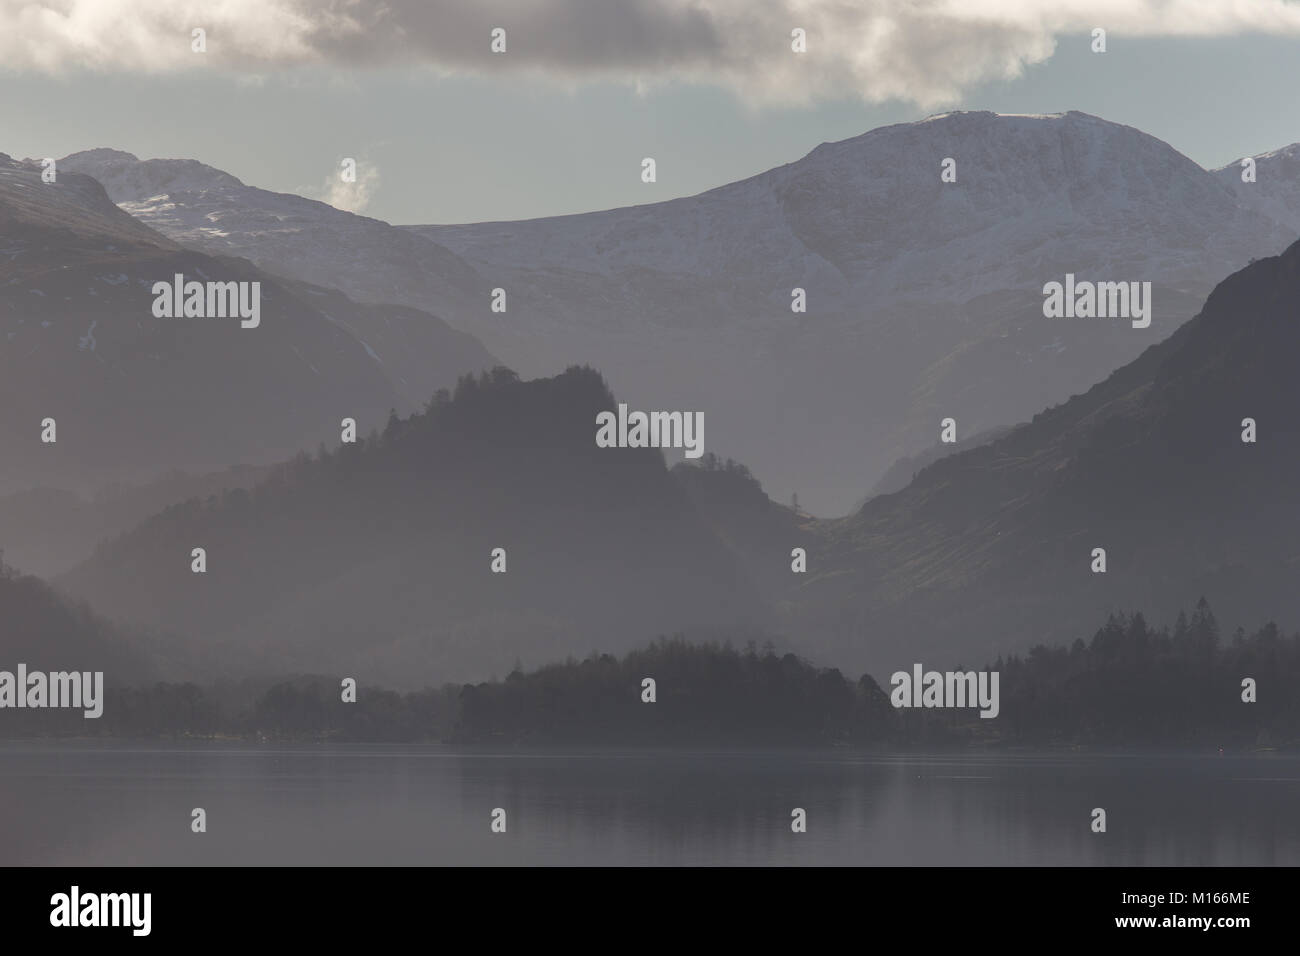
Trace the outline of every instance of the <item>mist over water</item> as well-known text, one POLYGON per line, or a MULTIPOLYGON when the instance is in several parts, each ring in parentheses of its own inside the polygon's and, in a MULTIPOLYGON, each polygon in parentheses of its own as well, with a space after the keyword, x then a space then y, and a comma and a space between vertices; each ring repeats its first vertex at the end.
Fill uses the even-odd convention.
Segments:
POLYGON ((876 756, 826 752, 627 752, 574 750, 527 754, 463 753, 432 747, 366 747, 203 744, 85 744, 74 742, 7 742, 0 745, 0 863, 7 865, 570 865, 1300 865, 1300 834, 1292 824, 1300 788, 1300 756, 1047 756, 876 756), (1093 834, 1088 823, 1094 806, 1107 809, 1108 832, 1093 834), (191 833, 190 812, 197 806, 207 810, 207 833, 191 833), (507 811, 507 833, 490 832, 491 812, 499 806, 507 811), (791 833, 791 809, 807 810, 807 833, 791 833))

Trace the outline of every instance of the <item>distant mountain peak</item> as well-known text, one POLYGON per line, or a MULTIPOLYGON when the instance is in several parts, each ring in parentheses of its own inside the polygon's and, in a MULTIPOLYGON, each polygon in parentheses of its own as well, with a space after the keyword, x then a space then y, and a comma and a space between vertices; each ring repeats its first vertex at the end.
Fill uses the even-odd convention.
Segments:
POLYGON ((987 110, 955 110, 930 115, 916 123, 917 125, 950 119, 957 117, 977 117, 987 119, 1018 118, 1033 119, 1061 119, 1069 116, 1082 117, 1107 122, 1095 116, 1077 111, 1072 111, 1049 113, 1003 113, 987 110))
POLYGON ((1300 143, 1295 143, 1264 153, 1241 157, 1213 171, 1215 177, 1234 192, 1242 205, 1279 224, 1293 235, 1300 234, 1300 143))
POLYGON ((58 161, 59 167, 87 174, 100 181, 116 203, 137 202, 163 195, 187 192, 202 192, 206 190, 244 187, 243 182, 228 173, 192 159, 160 159, 140 160, 131 153, 109 148, 98 148, 69 155, 58 161))
POLYGON ((86 160, 90 161, 115 160, 134 162, 138 161, 138 157, 132 153, 107 147, 101 147, 82 151, 72 154, 64 158, 65 162, 71 160, 86 160))
POLYGON ((1241 156, 1222 166, 1216 168, 1212 171, 1216 173, 1227 171, 1238 171, 1243 160, 1247 158, 1252 158, 1258 162, 1267 160, 1300 158, 1300 141, 1270 151, 1249 156, 1241 156))

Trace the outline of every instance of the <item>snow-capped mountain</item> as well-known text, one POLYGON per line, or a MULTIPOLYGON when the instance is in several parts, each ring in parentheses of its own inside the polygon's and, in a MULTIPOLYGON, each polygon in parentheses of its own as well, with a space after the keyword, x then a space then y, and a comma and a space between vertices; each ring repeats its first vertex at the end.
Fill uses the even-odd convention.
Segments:
MULTIPOLYGON (((1273 209, 1300 196, 1295 179, 1249 204, 1220 179, 1161 141, 1132 128, 1074 112, 1048 117, 955 112, 820 146, 798 162, 690 198, 583 215, 518 222, 416 228, 461 255, 495 284, 509 289, 519 341, 539 354, 568 347, 605 370, 617 389, 643 403, 704 408, 714 448, 747 461, 780 498, 795 490, 814 511, 843 510, 896 458, 933 444, 943 417, 956 418, 959 438, 1018 421, 1085 388, 1169 333, 1194 313, 1214 282, 1252 260, 1285 249, 1300 227, 1273 209), (1155 318, 1147 330, 1114 320, 1049 320, 1042 315, 1043 285, 1071 273, 1095 281, 1151 281, 1155 318), (806 289, 808 313, 791 313, 793 288, 806 289), (941 181, 944 159, 954 160, 955 182, 941 181)), ((476 329, 509 361, 521 350, 479 321, 476 329)))
POLYGON ((1238 246, 1255 244, 1261 224, 1197 165, 1155 137, 1074 111, 1055 116, 1014 116, 985 113, 953 113, 875 130, 850 140, 821 145, 799 161, 687 199, 581 215, 511 223, 412 227, 489 269, 580 271, 614 277, 638 270, 730 280, 788 307, 791 284, 804 284, 817 293, 815 306, 851 299, 866 306, 945 292, 971 297, 1026 285, 1059 266, 1116 274, 1143 274, 1174 286, 1225 273, 1240 264, 1238 246), (954 159, 956 182, 941 183, 941 162, 954 159))
POLYGON ((1253 182, 1244 182, 1242 160, 1215 170, 1215 175, 1234 190, 1243 205, 1275 221, 1295 234, 1300 234, 1300 142, 1280 149, 1252 157, 1255 165, 1253 182))
POLYGON ((274 271, 336 286, 355 298, 427 307, 480 338, 495 354, 524 375, 551 374, 572 363, 593 363, 634 406, 704 411, 709 449, 749 462, 778 499, 797 491, 806 508, 821 514, 846 511, 895 459, 933 445, 943 418, 956 418, 959 438, 1018 421, 1087 388, 1192 317, 1214 282, 1255 258, 1277 253, 1297 237, 1291 185, 1249 194, 1146 133, 1084 114, 1009 116, 982 112, 946 114, 819 146, 797 162, 692 197, 587 214, 517 222, 395 228, 309 201, 232 185, 223 173, 180 161, 134 161, 127 155, 95 150, 63 161, 102 178, 115 201, 179 243, 246 256, 274 271), (1044 319, 1042 286, 1070 273, 1085 281, 1152 282, 1154 309, 1150 328, 1136 329, 1121 319, 1044 319), (489 290, 500 287, 508 296, 505 314, 489 310, 489 290), (805 290, 807 312, 792 312, 794 289, 805 290), (944 160, 952 160, 956 181, 943 182, 944 160))
POLYGON ((247 186, 235 177, 191 159, 138 159, 133 154, 111 149, 93 149, 58 159, 58 169, 83 173, 100 181, 113 201, 136 218, 185 246, 214 255, 238 255, 269 271, 342 290, 366 301, 401 304, 433 311, 440 307, 463 310, 486 301, 488 290, 470 266, 444 248, 375 219, 346 212, 319 201, 247 186))

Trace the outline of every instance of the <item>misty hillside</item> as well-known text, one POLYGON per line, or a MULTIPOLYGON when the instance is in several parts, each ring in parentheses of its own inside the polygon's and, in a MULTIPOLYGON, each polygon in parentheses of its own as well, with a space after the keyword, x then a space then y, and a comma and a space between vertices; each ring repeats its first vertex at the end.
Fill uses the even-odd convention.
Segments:
POLYGON ((243 466, 197 475, 176 472, 140 485, 109 485, 88 496, 59 488, 37 487, 0 496, 0 541, 4 546, 7 563, 30 574, 47 578, 62 572, 88 558, 99 541, 122 534, 155 513, 193 497, 204 498, 235 488, 250 487, 266 476, 272 466, 243 466))
MULTIPOLYGON (((794 493, 816 514, 845 514, 896 460, 932 446, 942 417, 957 416, 960 437, 1017 422, 1090 386, 1193 316, 1214 282, 1255 258, 1276 254, 1297 238, 1300 183, 1280 161, 1261 156, 1258 187, 1246 190, 1139 130, 1077 112, 1033 116, 958 112, 876 129, 846 141, 821 144, 796 162, 691 197, 656 203, 676 174, 665 162, 640 206, 518 222, 397 227, 300 197, 259 190, 195 160, 152 159, 103 148, 75 154, 60 163, 99 178, 120 207, 180 244, 212 255, 239 255, 275 273, 337 288, 360 302, 394 302, 432 311, 481 339, 494 354, 525 376, 551 375, 576 362, 600 368, 620 396, 638 407, 691 408, 710 418, 715 451, 749 463, 780 501, 794 493), (1157 308, 1150 328, 1139 330, 1117 320, 1051 321, 1042 317, 1042 286, 1068 272, 1100 281, 1151 281, 1157 308), (507 291, 507 312, 489 309, 493 287, 507 291), (791 312, 791 290, 806 290, 807 313, 791 312), (956 182, 940 182, 941 163, 956 161, 956 182)), ((413 361, 436 354, 414 342, 413 361)))
POLYGON ((41 484, 88 492, 106 480, 148 480, 169 469, 210 469, 275 460, 323 440, 337 441, 341 418, 354 417, 362 429, 379 426, 392 408, 409 410, 463 373, 492 365, 494 360, 475 339, 407 306, 358 305, 336 292, 270 276, 242 260, 213 257, 182 249, 113 206, 95 180, 62 170, 56 183, 42 183, 39 168, 5 159, 0 161, 0 442, 9 452, 0 463, 0 492, 41 484), (154 318, 152 285, 181 273, 188 280, 261 282, 261 321, 257 328, 242 328, 240 318, 154 318), (43 443, 41 422, 55 419, 57 442, 43 443))
POLYGON ((84 604, 68 600, 40 579, 21 574, 0 560, 0 664, 0 669, 14 673, 18 663, 26 664, 29 671, 75 670, 104 672, 105 682, 118 684, 148 679, 154 675, 154 668, 136 637, 109 623, 84 604))
POLYGON ((597 650, 619 651, 689 624, 695 628, 747 620, 761 604, 733 552, 717 540, 655 449, 604 449, 594 444, 596 414, 616 404, 597 372, 575 368, 555 378, 524 382, 500 368, 489 376, 461 381, 454 394, 440 393, 424 413, 391 421, 381 434, 313 460, 301 458, 248 491, 234 490, 217 500, 176 505, 100 548, 93 558, 59 580, 110 617, 171 634, 176 676, 280 672, 345 673, 370 683, 407 687, 507 673, 517 661, 538 663, 597 650), (191 551, 206 548, 207 573, 191 572, 191 551), (506 549, 506 573, 492 573, 492 551, 506 549))
POLYGON ((616 403, 597 372, 574 369, 555 379, 521 382, 505 369, 437 396, 426 413, 390 423, 380 437, 281 469, 251 490, 172 508, 104 547, 60 582, 114 618, 174 635, 169 667, 240 673, 338 670, 397 687, 478 678, 594 650, 618 652, 658 634, 750 622, 780 635, 803 654, 848 671, 892 672, 916 662, 971 666, 1036 644, 1065 645, 1112 612, 1139 608, 1166 620, 1207 593, 1228 620, 1294 622, 1300 614, 1291 581, 1300 556, 1300 515, 1292 505, 1300 442, 1292 410, 1300 399, 1289 365, 1300 344, 1300 242, 1281 256, 1262 259, 1219 284, 1194 320, 1101 383, 1023 424, 922 466, 906 488, 874 498, 848 519, 816 520, 773 502, 746 467, 711 456, 667 470, 658 450, 599 449, 593 442, 594 415, 616 403), (190 548, 207 547, 208 573, 190 573, 190 548), (507 548, 509 573, 490 573, 490 551, 507 548), (789 568, 794 547, 807 549, 807 574, 789 568), (1242 443, 1242 419, 1257 421, 1259 441, 1242 443), (1106 549, 1106 573, 1092 573, 1093 548, 1106 549))
POLYGON ((853 517, 820 524, 824 550, 793 597, 798 607, 792 628, 812 640, 821 658, 849 667, 864 663, 883 670, 914 661, 974 662, 1035 643, 1061 644, 1100 614, 1137 608, 1163 620, 1209 593, 1221 617, 1244 622, 1274 620, 1287 626, 1300 619, 1300 597, 1293 583, 1300 564, 1300 509, 1296 508, 1295 476, 1300 473, 1300 382, 1293 369, 1300 346, 1300 242, 1281 255, 1260 260, 1219 283, 1196 319, 1103 382, 987 445, 941 459, 920 472, 904 491, 871 500, 853 517), (1091 573, 1093 548, 1106 549, 1107 572, 1091 573), (1244 418, 1258 422, 1258 442, 1242 443, 1244 418))
POLYGON ((895 462, 890 467, 855 506, 854 511, 859 510, 866 501, 875 496, 899 491, 908 485, 919 471, 943 457, 988 443, 1004 435, 1011 430, 1010 426, 992 428, 951 443, 937 442, 931 446, 913 455, 904 456, 895 462))
POLYGON ((699 462, 681 461, 672 468, 672 476, 684 491, 702 520, 742 566, 746 574, 771 601, 790 589, 792 579, 792 548, 803 547, 807 552, 815 539, 812 529, 816 524, 810 517, 771 500, 756 477, 742 464, 706 453, 699 462))

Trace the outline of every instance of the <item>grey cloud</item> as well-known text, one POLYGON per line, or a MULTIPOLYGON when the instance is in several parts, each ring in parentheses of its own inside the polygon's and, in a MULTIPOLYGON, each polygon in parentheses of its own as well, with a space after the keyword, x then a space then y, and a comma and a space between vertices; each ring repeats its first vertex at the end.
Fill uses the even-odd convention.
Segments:
POLYGON ((1116 36, 1214 36, 1246 32, 1300 35, 1300 5, 1280 0, 1042 0, 535 0, 206 0, 0 0, 0 70, 51 73, 85 69, 128 72, 214 69, 238 73, 274 71, 314 64, 348 68, 420 63, 443 73, 524 73, 565 84, 607 79, 644 85, 678 80, 726 86, 754 103, 796 103, 823 97, 856 96, 869 101, 900 99, 931 107, 954 101, 975 82, 1015 77, 1027 66, 1047 59, 1066 35, 1085 43, 1092 28, 1100 25, 1116 36), (491 54, 488 35, 494 26, 507 29, 508 53, 491 54), (202 26, 208 33, 208 53, 191 53, 190 30, 202 26), (808 52, 796 55, 790 48, 790 32, 797 26, 807 31, 808 52))

